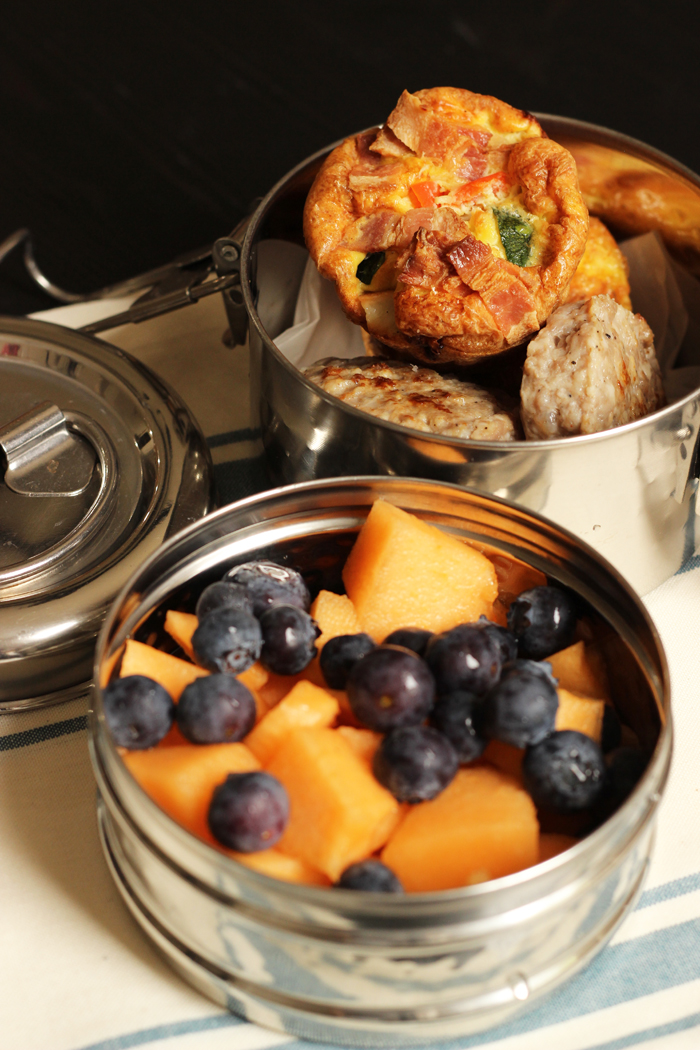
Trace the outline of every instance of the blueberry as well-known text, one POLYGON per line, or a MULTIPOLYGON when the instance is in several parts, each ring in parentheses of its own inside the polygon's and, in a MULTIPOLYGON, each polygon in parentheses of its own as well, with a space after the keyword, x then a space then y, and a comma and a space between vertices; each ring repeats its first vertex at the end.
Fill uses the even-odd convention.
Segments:
POLYGON ((430 715, 430 723, 450 740, 457 753, 460 763, 464 764, 472 762, 479 758, 485 749, 487 742, 481 731, 483 699, 466 691, 457 691, 439 696, 430 715))
POLYGON ((321 632, 316 623, 308 613, 293 605, 274 605, 260 616, 260 625, 263 641, 260 657, 263 666, 277 674, 288 675, 297 674, 307 666, 316 654, 315 641, 321 632))
POLYGON ((202 744, 240 741, 253 728, 256 718, 256 705, 252 692, 241 682, 230 674, 212 674, 198 678, 187 686, 181 694, 177 707, 177 724, 183 735, 193 743, 202 744))
POLYGON ((555 586, 540 586, 521 593, 510 605, 507 616, 508 627, 517 637, 519 656, 536 660, 540 660, 572 644, 576 626, 577 614, 575 599, 566 591, 555 586))
POLYGON ((284 787, 274 776, 262 771, 229 774, 224 782, 215 788, 208 812, 209 828, 216 839, 227 848, 246 853, 260 851, 274 846, 283 834, 289 818, 289 799, 284 787))
POLYGON ((370 636, 364 633, 348 635, 340 635, 328 640, 321 651, 319 662, 321 671, 328 687, 333 689, 344 690, 350 670, 357 661, 362 658, 376 646, 370 636))
POLYGON ((221 580, 211 584, 203 590, 197 603, 195 612, 199 620, 203 619, 206 615, 216 609, 228 606, 241 609, 253 616, 253 602, 244 587, 225 580, 221 580))
POLYGON ((399 628, 390 633, 384 640, 383 644, 396 645, 409 649, 421 657, 424 656, 427 646, 433 636, 433 632, 424 629, 407 627, 408 628, 399 628))
POLYGON ((234 567, 226 574, 225 579, 236 583, 244 588, 253 601, 253 614, 259 618, 267 609, 280 604, 293 605, 305 611, 310 608, 310 594, 301 574, 295 570, 268 560, 260 560, 245 563, 234 567))
POLYGON ((611 704, 605 703, 601 739, 601 745, 604 755, 620 746, 622 738, 622 727, 616 711, 611 704))
POLYGON ((175 706, 169 693, 158 683, 142 675, 131 675, 112 681, 103 691, 103 702, 106 721, 116 744, 134 750, 152 748, 164 737, 171 727, 175 716, 175 706))
POLYGON ((445 633, 434 636, 428 645, 425 658, 434 676, 438 694, 449 693, 459 690, 465 690, 480 695, 488 691, 498 680, 502 665, 500 646, 491 634, 475 623, 458 625, 445 633))
POLYGON ((346 684, 348 699, 354 714, 361 723, 374 730, 383 732, 396 727, 418 724, 425 719, 432 707, 435 694, 435 683, 426 663, 411 651, 393 646, 379 646, 371 651, 355 664, 351 670, 346 684))
POLYGON ((556 732, 538 743, 528 747, 523 760, 522 770, 524 785, 538 807, 566 813, 585 809, 593 805, 600 797, 605 785, 605 763, 601 749, 593 739, 577 731, 566 730, 556 732))
POLYGON ((239 674, 251 665, 259 658, 262 644, 262 637, 260 625, 254 617, 242 610, 228 606, 213 610, 202 619, 192 636, 192 646, 198 662, 211 672, 239 674))
POLYGON ((351 865, 343 871, 335 885, 340 888, 373 892, 404 893, 403 886, 393 871, 380 861, 370 858, 351 865))
POLYGON ((495 641, 499 648, 502 664, 510 662, 516 659, 518 654, 518 644, 513 632, 489 620, 483 614, 477 622, 477 626, 495 641))
POLYGON ((487 736, 519 748, 538 743, 554 731, 558 702, 557 690, 549 665, 527 660, 517 660, 505 666, 498 684, 484 697, 483 718, 483 732, 487 736))
POLYGON ((416 803, 434 798, 453 780, 459 766, 459 761, 456 751, 448 739, 436 729, 420 725, 409 725, 390 731, 384 738, 374 756, 373 769, 376 779, 401 802, 416 803))

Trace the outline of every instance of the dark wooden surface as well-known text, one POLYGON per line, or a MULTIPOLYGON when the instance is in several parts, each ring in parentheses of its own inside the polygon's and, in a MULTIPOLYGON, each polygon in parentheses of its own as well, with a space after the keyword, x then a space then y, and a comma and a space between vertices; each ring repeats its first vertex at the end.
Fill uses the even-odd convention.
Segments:
MULTIPOLYGON (((480 4, 418 0, 367 0, 363 2, 240 0, 150 0, 95 3, 91 0, 4 5, 0 38, 0 241, 21 225, 32 229, 39 264, 57 284, 84 293, 156 265, 226 234, 258 195, 304 156, 351 131, 383 120, 402 90, 447 84, 493 94, 523 109, 567 115, 605 125, 640 138, 700 170, 700 95, 697 90, 698 38, 690 3, 575 2, 563 0, 516 5, 500 0, 480 4)), ((51 303, 31 288, 14 256, 0 267, 0 312, 21 313, 51 303)))

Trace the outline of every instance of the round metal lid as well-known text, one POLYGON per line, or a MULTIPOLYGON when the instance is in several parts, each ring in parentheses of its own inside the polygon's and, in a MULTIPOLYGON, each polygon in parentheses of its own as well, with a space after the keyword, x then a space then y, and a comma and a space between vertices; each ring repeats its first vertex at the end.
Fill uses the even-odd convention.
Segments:
POLYGON ((109 605, 135 568, 170 536, 207 513, 213 506, 213 472, 204 437, 182 401, 160 378, 122 351, 106 343, 59 326, 31 320, 0 318, 0 712, 60 701, 78 694, 90 677, 95 638, 109 605))

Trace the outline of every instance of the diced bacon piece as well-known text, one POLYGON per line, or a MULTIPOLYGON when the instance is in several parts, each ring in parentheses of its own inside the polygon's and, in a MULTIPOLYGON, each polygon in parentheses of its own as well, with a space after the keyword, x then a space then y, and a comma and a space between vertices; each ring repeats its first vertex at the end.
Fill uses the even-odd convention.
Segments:
POLYGON ((431 232, 437 232, 443 234, 448 243, 453 243, 464 237, 469 229, 468 220, 458 215, 453 209, 447 207, 414 209, 408 212, 402 217, 395 231, 395 246, 399 248, 405 248, 409 246, 415 234, 421 228, 431 232))
POLYGON ((372 148, 377 138, 378 133, 376 128, 360 134, 355 137, 355 146, 358 157, 362 160, 377 160, 377 156, 372 152, 372 148))
POLYGON ((385 127, 380 130, 375 139, 369 147, 372 152, 385 156, 393 156, 402 157, 412 152, 409 147, 402 143, 388 127, 385 127))
POLYGON ((514 279, 505 288, 490 294, 482 292, 482 298, 489 312, 493 315, 500 330, 504 333, 517 326, 527 315, 535 312, 535 303, 520 281, 514 279))
POLYGON ((536 314, 535 303, 528 290, 515 274, 511 265, 494 256, 489 246, 468 235, 446 253, 464 283, 479 293, 484 304, 492 315, 500 331, 506 333, 521 323, 526 316, 536 314))
POLYGON ((439 235, 420 230, 416 236, 411 252, 398 278, 405 284, 414 286, 433 287, 449 275, 449 269, 439 242, 439 235))
POLYGON ((343 237, 342 247, 357 251, 370 252, 384 250, 394 243, 393 233, 401 219, 401 215, 389 209, 380 209, 367 216, 363 216, 346 228, 343 237))
POLYGON ((469 234, 459 243, 454 245, 447 254, 455 269, 464 282, 471 287, 477 287, 471 282, 491 263, 496 263, 489 246, 469 234))
POLYGON ((351 191, 358 192, 375 189, 390 189, 395 185, 397 177, 402 171, 402 165, 398 162, 394 164, 388 163, 364 167, 365 166, 357 166, 350 171, 348 177, 348 185, 351 191))
POLYGON ((417 154, 439 160, 445 160, 459 153, 461 145, 479 152, 485 150, 491 135, 483 129, 463 127, 437 114, 416 96, 404 91, 386 124, 400 141, 417 154))
POLYGON ((464 152, 460 158, 454 160, 452 166, 454 174, 457 178, 468 180, 473 180, 482 176, 486 170, 487 160, 485 154, 471 147, 464 152))

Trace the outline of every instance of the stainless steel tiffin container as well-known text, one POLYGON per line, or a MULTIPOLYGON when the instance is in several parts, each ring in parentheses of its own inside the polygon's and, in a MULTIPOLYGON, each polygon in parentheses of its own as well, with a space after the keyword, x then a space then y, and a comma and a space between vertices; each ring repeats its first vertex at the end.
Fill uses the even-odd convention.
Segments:
MULTIPOLYGON (((548 441, 487 442, 448 438, 418 433, 358 411, 320 390, 284 357, 273 340, 292 321, 257 278, 257 257, 261 241, 280 239, 302 244, 302 213, 306 195, 328 149, 302 162, 271 189, 249 221, 240 259, 242 296, 225 293, 233 330, 239 329, 243 308, 249 317, 253 414, 258 416, 269 469, 279 484, 324 477, 365 473, 436 478, 507 498, 543 514, 579 535, 605 556, 643 594, 673 574, 696 549, 698 542, 696 511, 699 392, 695 392, 641 420, 607 432, 548 441)), ((548 134, 571 149, 586 180, 588 205, 621 236, 657 229, 672 252, 691 273, 700 274, 700 180, 693 173, 661 153, 623 135, 571 119, 539 117, 548 134), (650 174, 659 203, 652 217, 640 207, 645 191, 639 178, 650 174)), ((289 280, 298 284, 300 274, 290 273, 289 280)), ((700 364, 700 345, 692 348, 700 364)))
POLYGON ((668 772, 672 740, 668 671, 659 638, 639 599, 612 567, 574 536, 521 507, 444 483, 416 479, 363 477, 329 480, 278 489, 224 508, 174 537, 138 570, 112 607, 99 640, 95 665, 96 697, 90 720, 90 745, 97 782, 100 834, 112 875, 137 922, 181 975, 211 998, 251 1021, 305 1038, 352 1045, 402 1045, 473 1033, 504 1021, 575 973, 603 946, 637 897, 649 860, 657 808, 668 772), (292 885, 252 871, 184 831, 147 796, 128 771, 106 728, 99 684, 106 684, 127 638, 152 639, 168 606, 192 606, 201 587, 221 575, 233 564, 263 555, 301 568, 312 590, 339 589, 339 573, 355 536, 375 499, 382 497, 457 536, 526 562, 576 591, 586 604, 594 636, 605 652, 616 706, 651 756, 646 772, 626 802, 600 827, 563 854, 517 874, 457 890, 396 896, 292 885))

